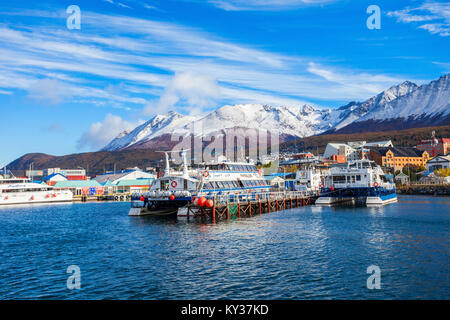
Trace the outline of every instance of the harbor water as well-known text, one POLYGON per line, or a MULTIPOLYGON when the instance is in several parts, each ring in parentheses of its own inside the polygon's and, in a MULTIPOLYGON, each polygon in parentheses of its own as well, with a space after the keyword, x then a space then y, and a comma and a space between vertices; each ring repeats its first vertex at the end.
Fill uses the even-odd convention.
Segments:
POLYGON ((450 197, 400 196, 399 202, 382 207, 304 207, 212 224, 206 224, 150 217, 128 217, 129 203, 86 203, 55 205, 0 207, 0 299, 450 299, 450 197), (67 289, 67 268, 72 265, 79 266, 81 274, 81 289, 67 289), (377 265, 380 269, 381 288, 369 290, 367 286, 367 267, 377 265))

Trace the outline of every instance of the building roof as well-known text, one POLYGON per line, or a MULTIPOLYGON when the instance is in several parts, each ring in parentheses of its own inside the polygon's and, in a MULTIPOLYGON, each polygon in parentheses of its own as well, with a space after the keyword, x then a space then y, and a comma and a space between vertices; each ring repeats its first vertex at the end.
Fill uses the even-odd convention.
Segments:
POLYGON ((74 188, 93 187, 101 187, 103 186, 96 181, 94 180, 69 180, 67 181, 61 181, 57 182, 54 186, 56 188, 74 188))
POLYGON ((153 184, 154 179, 135 179, 133 180, 121 180, 115 185, 120 186, 149 186, 153 184))
POLYGON ((415 148, 409 147, 369 147, 369 149, 374 151, 378 153, 383 156, 387 156, 386 155, 388 151, 392 151, 396 157, 422 157, 422 154, 426 151, 422 151, 415 148))
POLYGON ((386 141, 381 141, 369 142, 364 145, 368 147, 375 146, 384 145, 382 146, 392 145, 392 141, 390 140, 384 140, 386 141))
POLYGON ((429 162, 437 161, 442 160, 446 161, 450 161, 450 153, 449 155, 443 156, 437 156, 430 160, 429 162))
POLYGON ((43 178, 42 180, 44 181, 48 181, 52 179, 54 177, 59 175, 63 177, 68 180, 68 178, 64 175, 60 173, 54 173, 50 175, 47 175, 49 176, 43 178))

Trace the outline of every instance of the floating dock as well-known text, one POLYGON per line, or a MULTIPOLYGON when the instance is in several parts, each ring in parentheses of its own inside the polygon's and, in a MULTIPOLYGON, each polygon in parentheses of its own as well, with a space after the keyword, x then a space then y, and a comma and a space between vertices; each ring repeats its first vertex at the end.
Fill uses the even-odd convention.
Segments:
POLYGON ((205 205, 201 206, 195 201, 186 207, 179 209, 178 217, 195 218, 199 218, 203 220, 208 220, 214 223, 220 221, 236 218, 250 217, 283 210, 306 206, 314 204, 319 195, 315 193, 296 191, 287 191, 283 192, 269 192, 234 195, 217 195, 210 197, 204 196, 209 202, 209 206, 205 205))

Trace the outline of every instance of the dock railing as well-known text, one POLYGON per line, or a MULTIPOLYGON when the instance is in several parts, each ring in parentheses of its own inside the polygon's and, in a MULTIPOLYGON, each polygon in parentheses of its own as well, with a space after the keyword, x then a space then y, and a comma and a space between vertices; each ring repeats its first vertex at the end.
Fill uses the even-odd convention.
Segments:
POLYGON ((257 192, 245 193, 223 194, 215 194, 211 195, 207 194, 198 194, 199 197, 203 196, 214 201, 214 206, 238 203, 258 202, 273 201, 279 200, 280 201, 288 199, 306 198, 319 195, 315 192, 305 191, 282 191, 272 192, 268 192, 257 192))

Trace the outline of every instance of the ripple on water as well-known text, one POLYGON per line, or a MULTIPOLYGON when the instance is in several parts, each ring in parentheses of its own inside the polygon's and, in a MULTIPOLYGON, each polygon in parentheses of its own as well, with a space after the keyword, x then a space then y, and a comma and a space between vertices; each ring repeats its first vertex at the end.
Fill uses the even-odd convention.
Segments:
POLYGON ((343 208, 307 207, 211 225, 145 218, 127 217, 128 205, 122 203, 78 204, 74 205, 0 208, 0 298, 7 299, 367 299, 449 299, 450 201, 446 198, 420 197, 401 197, 399 203, 379 208, 343 208), (382 290, 371 291, 366 288, 366 268, 373 264, 380 266, 382 273, 382 290), (66 288, 67 267, 72 264, 79 265, 82 273, 82 289, 71 291, 66 288))

